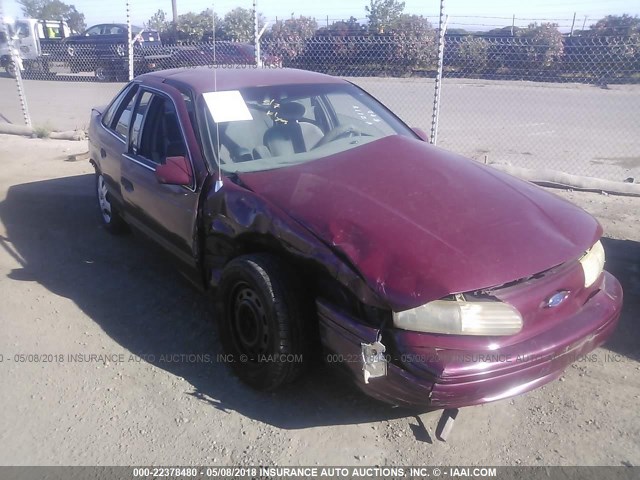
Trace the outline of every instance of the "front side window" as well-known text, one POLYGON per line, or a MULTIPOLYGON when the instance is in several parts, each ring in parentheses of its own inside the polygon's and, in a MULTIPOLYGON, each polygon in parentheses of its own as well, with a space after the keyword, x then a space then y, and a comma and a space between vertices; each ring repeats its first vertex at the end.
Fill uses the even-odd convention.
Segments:
POLYGON ((179 123, 177 113, 172 101, 168 98, 161 95, 153 95, 146 107, 146 116, 137 148, 137 154, 156 164, 164 164, 167 157, 176 156, 187 156, 186 146, 179 123))
POLYGON ((16 22, 16 34, 17 34, 19 38, 24 38, 29 37, 29 24, 24 22, 16 22))
POLYGON ((342 84, 313 84, 309 85, 283 85, 271 87, 253 87, 240 90, 244 102, 251 115, 251 120, 245 120, 215 123, 206 102, 202 102, 206 126, 205 131, 205 141, 224 171, 228 173, 267 170, 316 160, 364 145, 390 135, 399 135, 416 138, 415 134, 376 100, 355 86, 342 84))

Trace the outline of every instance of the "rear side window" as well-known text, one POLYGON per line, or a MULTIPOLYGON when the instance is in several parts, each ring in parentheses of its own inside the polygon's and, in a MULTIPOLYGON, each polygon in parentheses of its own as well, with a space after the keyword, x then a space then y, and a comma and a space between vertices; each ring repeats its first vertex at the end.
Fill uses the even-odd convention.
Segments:
POLYGON ((140 96, 140 98, 136 112, 131 134, 131 144, 133 147, 134 153, 137 153, 137 149, 139 148, 140 136, 146 113, 150 102, 152 97, 151 93, 147 91, 143 91, 140 96))
POLYGON ((131 120, 132 111, 135 104, 135 94, 126 104, 125 108, 120 110, 119 114, 116 119, 115 131, 124 138, 126 138, 128 134, 129 127, 131 120))
POLYGON ((122 90, 108 108, 104 115, 103 114, 102 122, 105 127, 112 129, 113 119, 115 114, 124 100, 128 101, 134 95, 137 90, 137 85, 131 85, 122 90))
POLYGON ((96 35, 101 35, 102 33, 102 25, 98 25, 91 28, 85 32, 85 35, 93 36, 96 35))

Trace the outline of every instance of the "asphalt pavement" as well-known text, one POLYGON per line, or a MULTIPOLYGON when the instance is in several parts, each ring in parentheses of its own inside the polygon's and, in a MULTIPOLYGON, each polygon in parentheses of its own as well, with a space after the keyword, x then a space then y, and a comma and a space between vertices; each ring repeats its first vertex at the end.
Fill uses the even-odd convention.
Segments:
MULTIPOLYGON (((530 168, 549 168, 574 174, 621 181, 630 178, 640 181, 640 138, 637 115, 640 110, 640 85, 614 85, 607 88, 589 85, 544 83, 540 82, 445 79, 443 83, 438 128, 437 145, 487 163, 501 163, 530 168)), ((50 80, 24 80, 24 88, 27 105, 34 125, 51 130, 86 129, 91 107, 107 103, 123 87, 123 83, 100 83, 86 77, 66 77, 50 80)), ((427 78, 371 78, 348 78, 377 97, 411 126, 419 127, 429 133, 432 122, 434 80, 427 78)), ((15 80, 0 76, 0 120, 20 124, 23 120, 15 80)))

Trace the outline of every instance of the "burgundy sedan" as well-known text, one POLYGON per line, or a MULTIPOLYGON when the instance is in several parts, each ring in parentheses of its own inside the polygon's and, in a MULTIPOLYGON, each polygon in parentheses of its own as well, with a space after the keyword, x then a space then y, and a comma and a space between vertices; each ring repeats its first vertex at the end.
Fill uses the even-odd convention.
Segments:
POLYGON ((311 358, 323 352, 326 362, 342 366, 368 395, 393 404, 453 408, 498 400, 536 388, 559 376, 570 363, 601 345, 614 330, 621 310, 622 290, 617 280, 603 269, 602 229, 595 219, 581 209, 533 185, 433 146, 360 88, 344 80, 311 72, 283 69, 200 69, 162 71, 143 75, 130 82, 107 107, 92 110, 89 138, 101 221, 108 232, 118 233, 134 227, 164 247, 185 275, 215 299, 221 342, 230 366, 243 381, 257 389, 270 390, 299 378, 311 358))

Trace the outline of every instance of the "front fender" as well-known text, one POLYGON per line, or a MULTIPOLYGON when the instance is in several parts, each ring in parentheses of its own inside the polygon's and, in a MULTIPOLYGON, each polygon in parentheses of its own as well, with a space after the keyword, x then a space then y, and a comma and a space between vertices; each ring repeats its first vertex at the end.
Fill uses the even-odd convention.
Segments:
POLYGON ((250 248, 259 248, 281 254, 294 261, 306 264, 310 270, 323 271, 352 293, 362 303, 381 308, 388 309, 388 305, 374 292, 370 289, 362 277, 325 244, 311 232, 293 219, 285 212, 254 192, 227 180, 222 188, 217 192, 211 192, 205 201, 203 214, 205 239, 205 266, 209 272, 210 285, 215 287, 226 263, 236 256, 247 253, 250 248))

